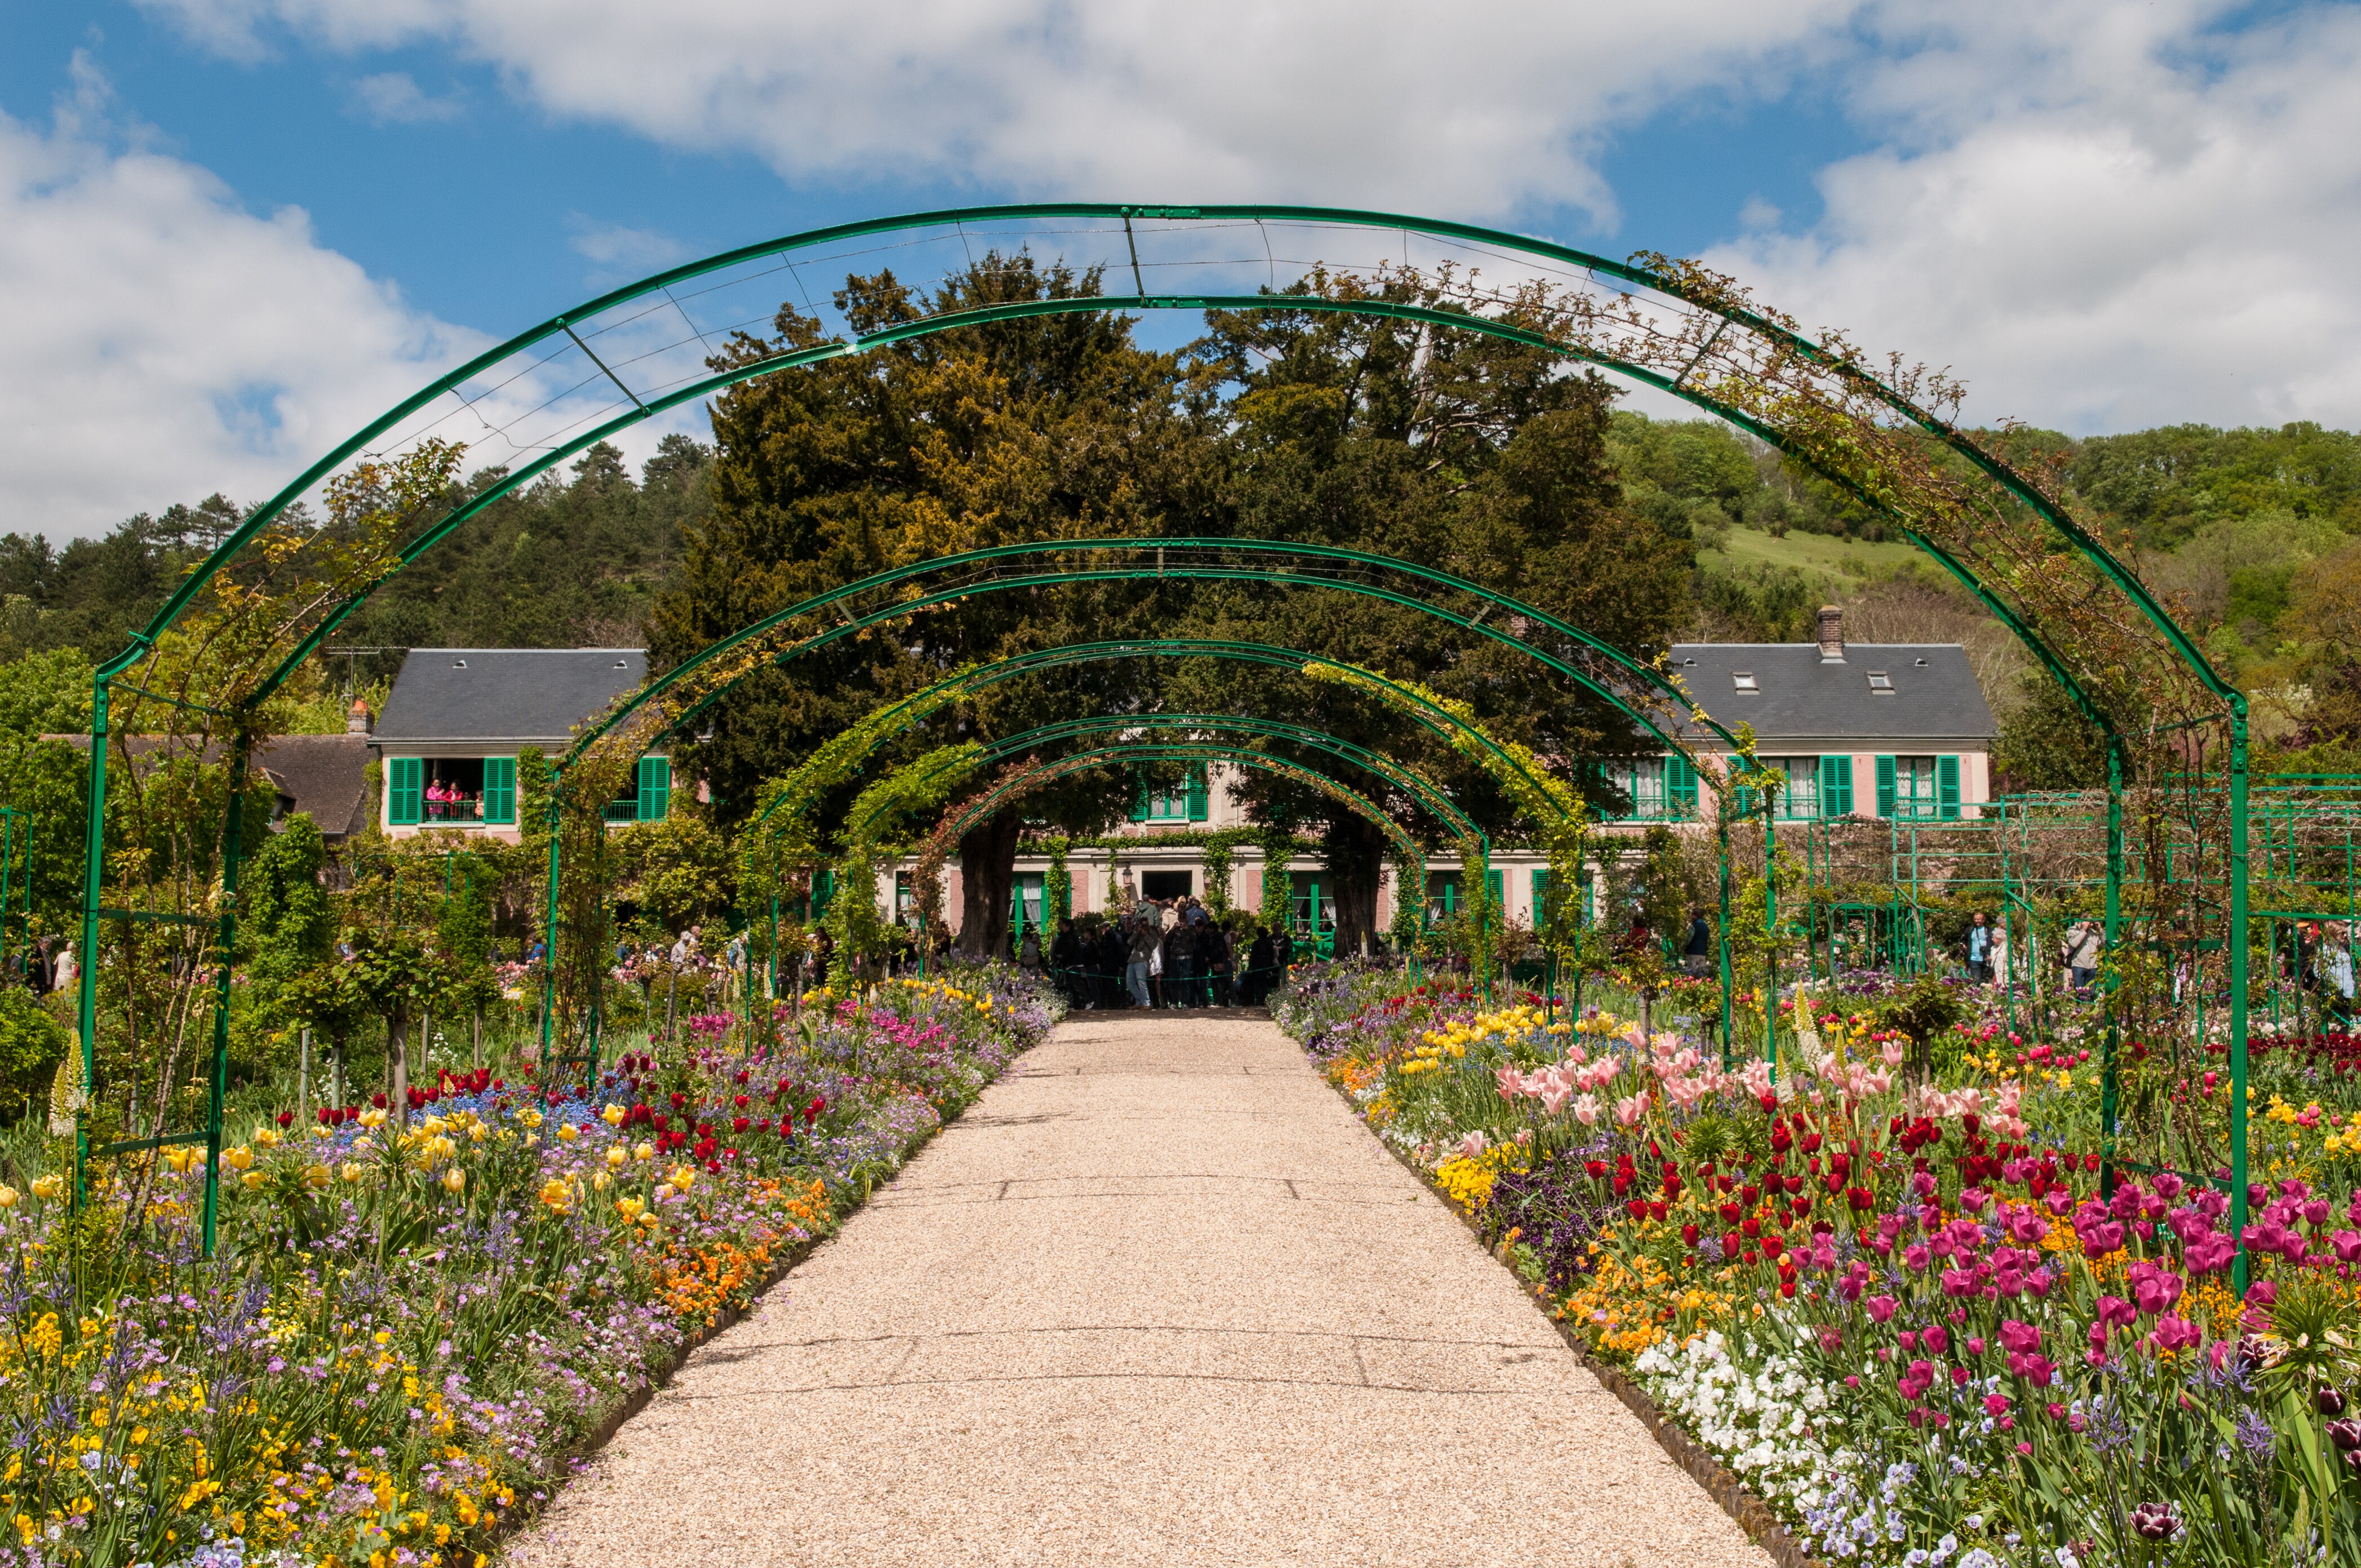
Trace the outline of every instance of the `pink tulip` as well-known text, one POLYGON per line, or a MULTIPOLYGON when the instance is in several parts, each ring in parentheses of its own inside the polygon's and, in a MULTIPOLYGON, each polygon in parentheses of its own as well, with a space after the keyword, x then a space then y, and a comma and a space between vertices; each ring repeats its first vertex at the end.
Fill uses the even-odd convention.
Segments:
POLYGON ((1998 1332, 1999 1341, 2007 1351, 2017 1354, 2028 1354, 2038 1349, 2041 1343, 2041 1332, 2034 1326, 2014 1319, 2007 1319, 2003 1321, 1998 1332))
POLYGON ((1502 1066, 1495 1072, 1499 1092, 1504 1099, 1514 1100, 1526 1091, 1523 1076, 1515 1067, 1502 1066))
POLYGON ((1949 1346, 1949 1332, 1938 1325, 1929 1327, 1920 1332, 1920 1343, 1930 1354, 1939 1355, 1944 1354, 1949 1346))
POLYGON ((1898 1304, 1895 1299, 1887 1294, 1867 1299, 1862 1304, 1873 1321, 1882 1324, 1887 1321, 1894 1316, 1898 1304))
POLYGON ((2135 1321, 2138 1314, 2133 1304, 2114 1295, 2100 1297, 2097 1303, 2097 1322, 2109 1329, 2129 1325, 2135 1321))
POLYGON ((1924 1271, 1929 1265, 1932 1259, 1929 1250, 1925 1245, 1913 1245, 1904 1251, 1904 1260, 1905 1265, 1915 1271, 1924 1271))
POLYGON ((2203 1338, 2202 1329, 2192 1321, 2176 1317, 2160 1318, 2147 1340, 2150 1346, 2160 1351, 2176 1352, 2196 1346, 2203 1338))
POLYGON ((2156 1264, 2143 1260, 2133 1264, 2127 1272, 2136 1304, 2142 1314, 2158 1315, 2169 1310, 2182 1294, 2183 1281, 2179 1275, 2156 1264))
POLYGON ((2184 1261, 2191 1273, 2206 1273, 2225 1267, 2235 1258, 2237 1248, 2227 1236, 2217 1234, 2210 1234, 2188 1244, 2184 1252, 2184 1261))
POLYGON ((2015 1210, 2008 1222, 2008 1234, 2015 1241, 2026 1245, 2037 1245, 2048 1234, 2049 1226, 2034 1209, 2027 1207, 2015 1210))
POLYGON ((2361 1262, 2361 1233, 2347 1229, 2336 1232, 2329 1239, 2335 1256, 2340 1262, 2349 1264, 2361 1262))
POLYGON ((1590 1093, 1583 1093, 1574 1102, 1573 1113, 1577 1122, 1586 1126, 1595 1125, 1599 1119, 1600 1108, 1596 1096, 1590 1093))
POLYGON ((1995 1392, 1985 1396, 1982 1401, 1987 1415, 1997 1418, 2008 1413, 2012 1402, 2004 1396, 1995 1392))
POLYGON ((1636 1127, 1644 1117, 1648 1107, 1648 1099, 1644 1092, 1616 1102, 1615 1115, 1618 1122, 1626 1128, 1636 1127))

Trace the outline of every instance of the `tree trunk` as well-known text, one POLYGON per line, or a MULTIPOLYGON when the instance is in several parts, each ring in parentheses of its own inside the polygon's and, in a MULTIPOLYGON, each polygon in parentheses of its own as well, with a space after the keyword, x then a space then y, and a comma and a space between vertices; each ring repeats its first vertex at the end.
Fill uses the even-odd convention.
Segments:
POLYGON ((1339 958, 1356 955, 1378 936, 1377 909, 1386 839, 1375 826, 1356 816, 1329 822, 1323 844, 1324 881, 1332 883, 1335 923, 1334 953, 1339 958))
POLYGON ((1018 810, 1011 809, 999 813, 961 838, 960 844, 962 905, 958 947, 962 955, 979 959, 1005 956, 1007 947, 1016 850, 1022 820, 1018 810))
POLYGON ((390 1076, 388 1107, 391 1122, 397 1128, 405 1127, 407 1117, 408 1061, 406 1020, 398 1016, 390 1021, 388 1058, 390 1076))

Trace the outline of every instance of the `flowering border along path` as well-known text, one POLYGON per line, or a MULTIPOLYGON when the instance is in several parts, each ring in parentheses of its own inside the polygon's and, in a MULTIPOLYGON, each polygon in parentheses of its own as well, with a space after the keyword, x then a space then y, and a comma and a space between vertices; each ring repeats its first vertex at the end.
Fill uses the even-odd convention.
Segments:
POLYGON ((931 982, 888 982, 859 1000, 817 994, 759 1037, 740 1022, 672 1054, 631 1053, 589 1092, 477 1075, 414 1093, 403 1117, 381 1103, 328 1111, 309 1129, 282 1114, 226 1151, 222 1245, 213 1262, 199 1259, 195 1234, 202 1168, 181 1152, 98 1171, 94 1201, 74 1216, 60 1199, 0 1189, 0 1406, 12 1422, 0 1500, 14 1538, 0 1558, 32 1564, 425 1568, 483 1563, 507 1523, 553 1494, 572 1455, 601 1438, 692 1343, 740 1308, 1049 1029, 1057 1004, 1005 972, 970 971, 931 982))
MULTIPOLYGON (((2257 1278, 2243 1302, 2229 1289, 2225 1192, 2169 1173, 2130 1174, 2102 1194, 2090 1076, 2055 1047, 1993 1043, 1976 1021, 1937 1054, 1945 1074, 1916 1089, 1897 1084, 1903 1047, 1870 1010, 1811 999, 1819 1044, 1773 1079, 1761 1062, 1725 1074, 1694 1037, 1643 1031, 1604 1012, 1551 1019, 1532 997, 1489 1008, 1462 992, 1340 967, 1303 971, 1273 1012, 1378 1133, 1493 1241, 1580 1344, 1627 1373, 1660 1410, 1773 1507, 1806 1550, 1828 1561, 1896 1568, 2361 1562, 2361 1427, 2346 1407, 2360 1389, 2361 1200, 2353 1193, 2349 1104, 2355 1086, 2301 1047, 2263 1052, 2253 1223, 2243 1238, 2257 1278)), ((2155 1086, 2203 1111, 2202 1074, 2163 1061, 2155 1086)))
POLYGON ((1264 1019, 1170 1013, 1071 1016, 741 1322, 703 1347, 514 1547, 525 1568, 856 1567, 991 1563, 1091 1565, 1387 1563, 1399 1568, 1743 1568, 1767 1560, 1598 1381, 1455 1218, 1375 1142, 1285 1036, 1264 1019))

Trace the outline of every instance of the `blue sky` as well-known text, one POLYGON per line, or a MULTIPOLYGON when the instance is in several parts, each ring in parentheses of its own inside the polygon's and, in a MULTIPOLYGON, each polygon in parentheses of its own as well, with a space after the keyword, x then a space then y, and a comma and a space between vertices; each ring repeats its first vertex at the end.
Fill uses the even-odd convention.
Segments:
POLYGON ((2361 423, 2361 307, 2350 260, 2361 234, 2361 14, 2350 5, 2111 3, 1939 6, 1900 0, 1697 0, 1675 9, 1505 0, 1449 14, 1382 3, 1278 14, 1244 5, 1068 6, 1058 0, 943 0, 895 8, 734 0, 663 8, 615 0, 150 0, 149 4, 6 5, 0 25, 0 285, 20 307, 0 324, 0 528, 72 535, 217 488, 253 499, 368 413, 478 345, 664 261, 855 215, 1010 198, 1324 200, 1488 221, 1616 255, 1644 247, 1706 257, 1812 325, 1956 367, 1975 389, 1970 411, 2092 433, 2169 422, 2361 423))

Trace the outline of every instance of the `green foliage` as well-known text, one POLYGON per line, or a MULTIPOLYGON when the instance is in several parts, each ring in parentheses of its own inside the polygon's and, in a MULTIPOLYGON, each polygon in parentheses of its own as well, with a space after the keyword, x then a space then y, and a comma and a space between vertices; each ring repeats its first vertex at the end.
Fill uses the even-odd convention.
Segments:
POLYGON ((2324 520, 2349 532, 2361 531, 2361 437, 2302 421, 2279 427, 2228 429, 2191 424, 2086 439, 2074 445, 2068 473, 2073 487, 2099 511, 2132 532, 2148 548, 2171 548, 2217 520, 2274 510, 2324 520))
POLYGON ((2040 670, 2023 675, 2021 700, 2002 718, 1992 758, 2002 787, 2010 791, 2103 789, 2107 777, 2105 736, 2084 716, 2062 685, 2040 670))
POLYGON ((733 869, 728 846, 703 811, 675 808, 662 820, 610 828, 615 861, 612 894, 616 903, 632 905, 673 931, 692 927, 713 918, 729 906, 733 869))
POLYGON ((27 989, 18 985, 0 984, 0 1117, 13 1118, 32 1107, 35 1098, 47 1091, 71 1042, 72 1035, 51 1016, 27 989))

